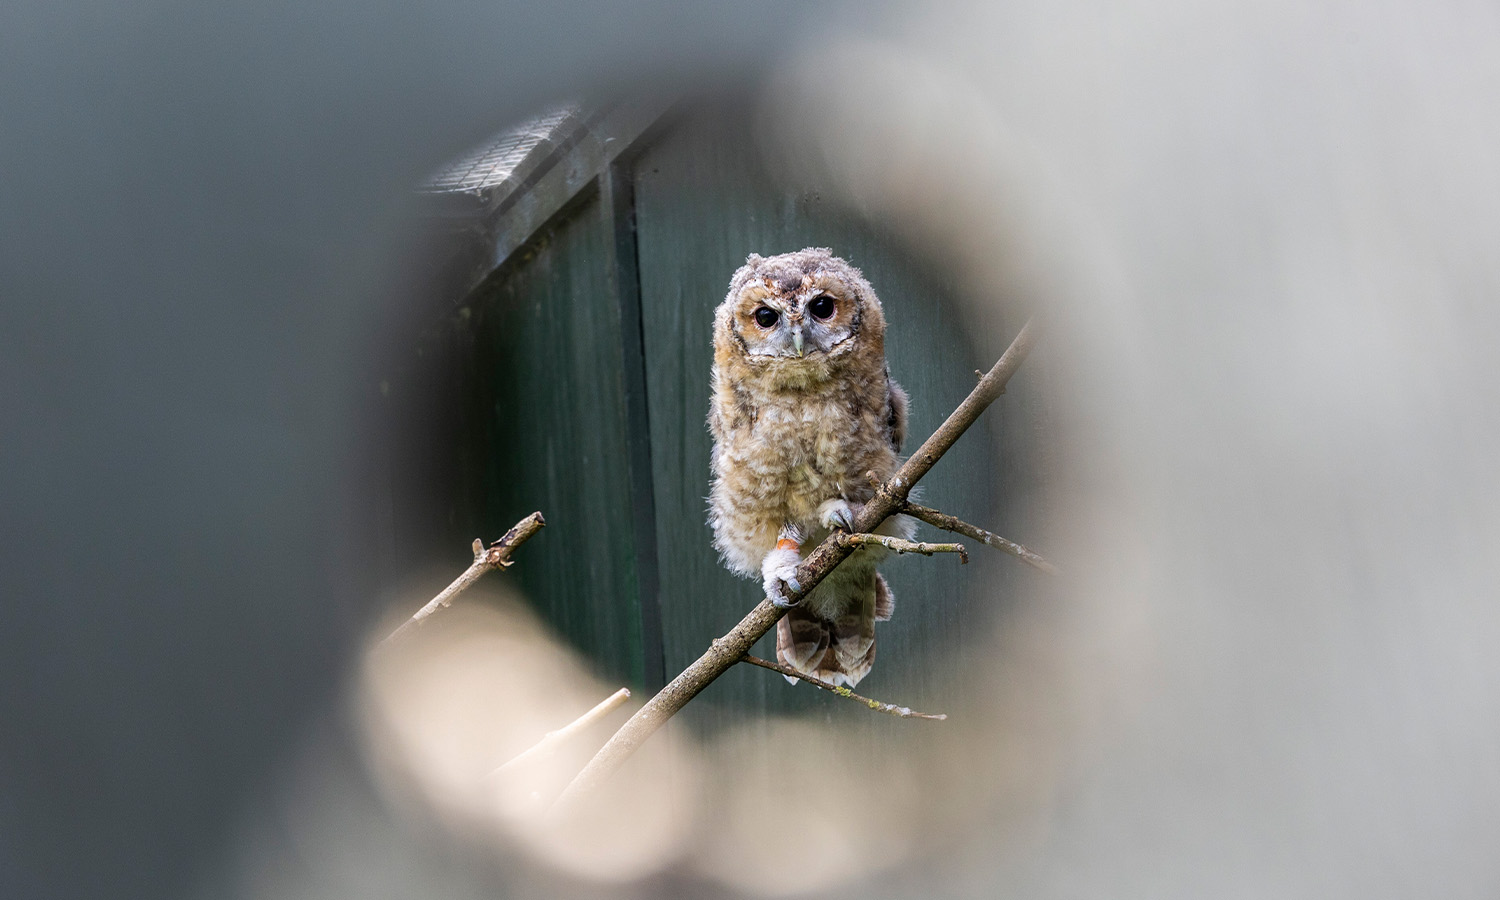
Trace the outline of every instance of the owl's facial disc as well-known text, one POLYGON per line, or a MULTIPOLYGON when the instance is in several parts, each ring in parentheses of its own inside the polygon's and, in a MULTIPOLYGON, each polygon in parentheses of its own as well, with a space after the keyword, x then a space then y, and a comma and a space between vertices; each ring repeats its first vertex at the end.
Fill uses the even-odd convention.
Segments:
POLYGON ((818 364, 842 353, 850 346, 849 340, 857 331, 858 316, 855 301, 840 294, 835 286, 814 277, 795 285, 769 279, 749 285, 741 294, 735 310, 735 326, 749 357, 763 361, 775 360, 780 364, 818 364))

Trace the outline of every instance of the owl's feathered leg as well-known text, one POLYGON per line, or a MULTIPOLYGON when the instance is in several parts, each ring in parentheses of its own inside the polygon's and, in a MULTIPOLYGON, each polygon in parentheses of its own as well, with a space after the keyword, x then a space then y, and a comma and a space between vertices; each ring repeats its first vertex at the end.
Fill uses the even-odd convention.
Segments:
POLYGON ((776 606, 784 608, 792 606, 792 602, 786 597, 782 582, 793 591, 800 591, 800 585, 795 576, 796 568, 801 563, 800 550, 802 539, 801 531, 789 523, 780 530, 777 547, 765 555, 762 564, 763 586, 767 598, 776 606))

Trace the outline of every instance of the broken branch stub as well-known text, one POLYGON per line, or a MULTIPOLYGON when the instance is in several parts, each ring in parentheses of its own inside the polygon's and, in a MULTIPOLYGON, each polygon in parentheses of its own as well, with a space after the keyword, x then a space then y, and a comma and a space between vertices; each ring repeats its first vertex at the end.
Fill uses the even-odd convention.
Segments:
POLYGON ((478 538, 473 542, 474 559, 470 566, 443 590, 380 642, 382 646, 389 644, 420 626, 426 618, 440 608, 448 606, 457 595, 471 586, 490 570, 508 568, 511 564, 510 557, 515 549, 539 531, 546 524, 541 512, 537 511, 524 518, 506 532, 504 536, 486 549, 478 538))

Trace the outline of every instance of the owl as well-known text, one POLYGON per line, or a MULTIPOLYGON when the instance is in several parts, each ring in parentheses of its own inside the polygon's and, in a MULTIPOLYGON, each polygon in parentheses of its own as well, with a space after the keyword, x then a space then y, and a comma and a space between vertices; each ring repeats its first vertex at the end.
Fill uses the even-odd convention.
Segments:
MULTIPOLYGON (((732 278, 727 296, 715 313, 710 427, 714 441, 709 517, 715 544, 728 568, 747 577, 760 577, 768 599, 780 606, 789 605, 780 582, 798 589, 794 574, 803 550, 810 551, 835 528, 849 529, 860 508, 898 467, 907 424, 908 396, 889 374, 884 349, 885 325, 881 303, 860 271, 822 247, 769 257, 752 254, 732 278)), ((870 671, 875 655, 875 622, 889 619, 895 606, 892 591, 875 567, 889 551, 879 546, 864 546, 853 553, 777 624, 777 656, 784 665, 835 684, 855 685, 870 671)), ((910 538, 915 523, 897 515, 881 524, 878 533, 910 538)))

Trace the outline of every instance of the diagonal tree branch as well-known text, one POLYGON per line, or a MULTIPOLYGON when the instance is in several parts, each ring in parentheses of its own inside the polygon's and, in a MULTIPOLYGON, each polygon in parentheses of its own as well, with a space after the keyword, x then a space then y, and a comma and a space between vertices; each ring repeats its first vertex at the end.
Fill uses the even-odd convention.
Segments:
POLYGON ((490 772, 485 778, 496 778, 522 765, 547 754, 574 736, 602 719, 631 697, 629 688, 621 688, 613 694, 570 723, 556 730, 548 732, 537 743, 490 772))
POLYGON ((935 509, 908 502, 901 508, 904 513, 940 529, 966 536, 1011 554, 1028 564, 1051 575, 1060 575, 1059 570, 1039 554, 1026 547, 935 509))
MULTIPOLYGON (((559 799, 557 806, 566 806, 593 791, 665 722, 708 685, 744 657, 752 645, 773 627, 786 611, 763 599, 751 612, 640 709, 625 723, 576 777, 559 799)), ((900 512, 912 488, 1005 389, 1006 383, 1035 345, 1037 329, 1033 322, 1027 323, 1000 359, 945 421, 857 513, 851 531, 870 533, 890 516, 900 512)), ((823 541, 798 567, 796 577, 803 590, 787 593, 793 604, 805 597, 832 569, 852 552, 853 547, 840 541, 836 532, 823 541)))
POLYGON ((473 542, 474 562, 446 588, 381 641, 382 646, 391 643, 420 626, 424 620, 439 608, 448 606, 457 595, 469 587, 488 571, 506 568, 512 565, 509 558, 514 549, 538 532, 546 523, 540 511, 534 512, 517 523, 499 540, 486 549, 478 538, 473 542))
POLYGON ((855 693, 847 687, 835 685, 780 664, 747 654, 739 661, 780 673, 784 676, 798 679, 830 692, 856 701, 875 711, 903 718, 919 718, 933 720, 947 720, 947 714, 928 714, 917 712, 908 708, 871 699, 855 693))

